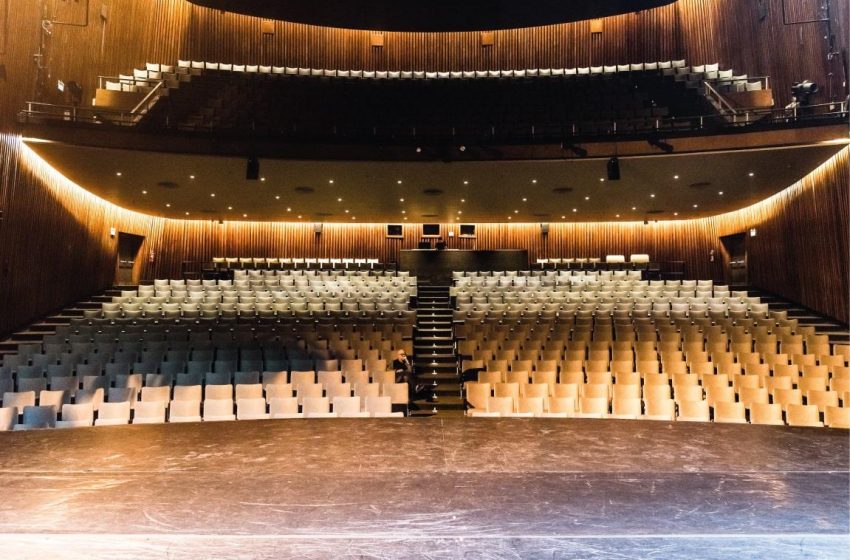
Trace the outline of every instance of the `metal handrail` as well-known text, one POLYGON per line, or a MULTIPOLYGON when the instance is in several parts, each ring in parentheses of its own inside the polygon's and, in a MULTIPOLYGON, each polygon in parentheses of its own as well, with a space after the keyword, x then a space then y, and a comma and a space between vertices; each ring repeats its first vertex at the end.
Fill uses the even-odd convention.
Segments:
POLYGON ((164 85, 164 81, 160 80, 144 98, 131 110, 131 114, 136 114, 138 110, 150 100, 164 85))
POLYGON ((738 111, 707 81, 705 81, 704 84, 706 91, 711 93, 714 98, 718 101, 718 103, 734 115, 737 115, 738 111))
MULTIPOLYGON (((707 124, 722 124, 717 120, 723 116, 714 113, 703 115, 656 117, 649 128, 631 129, 627 126, 636 119, 612 119, 606 122, 610 125, 607 131, 588 130, 583 123, 571 122, 529 123, 525 133, 515 134, 505 131, 498 125, 482 126, 488 132, 480 134, 493 137, 542 139, 558 135, 562 137, 624 135, 647 134, 654 130, 664 132, 686 132, 704 129, 707 124)), ((31 101, 27 102, 25 110, 21 112, 22 119, 39 118, 62 121, 85 122, 101 124, 106 122, 120 126, 132 126, 139 122, 143 115, 138 112, 144 105, 145 99, 132 112, 111 110, 106 108, 59 105, 31 101)), ((807 120, 843 116, 847 114, 848 106, 844 100, 811 105, 783 108, 739 108, 734 111, 735 119, 725 124, 730 127, 750 125, 759 122, 802 122, 807 120)), ((365 139, 377 132, 371 127, 366 131, 360 131, 355 127, 336 127, 333 134, 326 135, 330 138, 348 134, 355 131, 365 139)), ((412 139, 424 139, 432 135, 417 125, 398 137, 412 139)), ((184 129, 209 131, 215 129, 214 125, 193 126, 187 124, 184 129)), ((146 95, 147 104, 153 99, 146 95)), ((638 119, 645 123, 648 119, 638 119)))

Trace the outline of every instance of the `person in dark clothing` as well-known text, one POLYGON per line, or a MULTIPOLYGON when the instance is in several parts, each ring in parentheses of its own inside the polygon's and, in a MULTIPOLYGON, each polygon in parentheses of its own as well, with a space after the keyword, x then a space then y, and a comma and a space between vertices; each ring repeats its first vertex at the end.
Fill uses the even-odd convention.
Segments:
POLYGON ((396 375, 396 383, 408 383, 412 386, 413 382, 412 375, 412 364, 406 355, 405 350, 399 350, 396 357, 392 363, 392 367, 396 375))
POLYGON ((435 246, 436 250, 445 250, 447 245, 445 241, 444 241, 442 237, 439 237, 436 242, 435 246))
POLYGON ((413 373, 413 364, 406 354, 405 350, 399 350, 396 357, 392 363, 392 367, 395 372, 396 379, 396 383, 408 383, 409 407, 414 408, 413 402, 422 397, 421 393, 423 392, 424 386, 417 384, 413 373))

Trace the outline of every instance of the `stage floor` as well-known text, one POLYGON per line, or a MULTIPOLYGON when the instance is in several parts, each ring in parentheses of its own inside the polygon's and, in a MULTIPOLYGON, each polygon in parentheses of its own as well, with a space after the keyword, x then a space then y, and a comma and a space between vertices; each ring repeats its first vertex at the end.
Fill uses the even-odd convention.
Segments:
POLYGON ((0 433, 0 549, 4 558, 155 558, 159 559, 256 558, 548 558, 818 558, 847 558, 850 547, 850 492, 848 432, 836 430, 612 420, 454 419, 422 419, 250 421, 0 433))

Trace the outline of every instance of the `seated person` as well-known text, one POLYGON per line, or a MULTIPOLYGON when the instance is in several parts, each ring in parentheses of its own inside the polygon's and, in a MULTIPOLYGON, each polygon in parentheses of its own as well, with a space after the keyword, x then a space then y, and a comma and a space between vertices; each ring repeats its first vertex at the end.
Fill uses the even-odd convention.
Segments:
POLYGON ((413 372, 413 366, 412 362, 407 356, 405 350, 399 350, 396 357, 392 363, 392 368, 395 372, 396 376, 396 383, 408 383, 408 389, 409 406, 413 407, 414 400, 426 397, 422 394, 425 392, 426 386, 421 384, 416 384, 413 372))
POLYGON ((438 237, 437 241, 435 246, 436 250, 445 250, 447 245, 445 241, 444 241, 442 237, 438 237))

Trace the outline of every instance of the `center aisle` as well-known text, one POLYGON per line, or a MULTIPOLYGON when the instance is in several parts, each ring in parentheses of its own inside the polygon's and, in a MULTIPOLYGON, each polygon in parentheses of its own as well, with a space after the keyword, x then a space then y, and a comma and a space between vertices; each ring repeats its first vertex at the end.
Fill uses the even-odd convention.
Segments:
POLYGON ((429 388, 434 398, 415 401, 411 415, 416 416, 438 414, 442 416, 458 416, 463 414, 463 401, 461 397, 458 363, 453 334, 451 298, 448 286, 436 286, 420 283, 417 287, 417 330, 414 342, 414 359, 418 383, 429 388))

